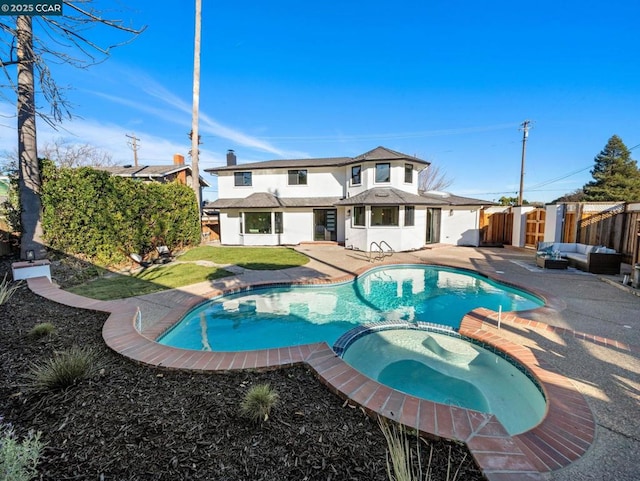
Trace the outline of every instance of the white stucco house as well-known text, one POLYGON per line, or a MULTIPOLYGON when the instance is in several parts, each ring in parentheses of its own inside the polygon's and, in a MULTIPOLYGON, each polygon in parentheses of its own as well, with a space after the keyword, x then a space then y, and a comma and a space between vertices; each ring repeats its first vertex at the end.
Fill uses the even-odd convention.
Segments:
POLYGON ((442 192, 419 192, 419 173, 431 165, 427 161, 382 147, 378 147, 357 157, 347 157, 277 160, 239 164, 233 151, 227 152, 227 165, 204 170, 218 177, 218 199, 206 206, 219 211, 220 240, 223 245, 294 245, 305 242, 332 241, 353 249, 371 251, 375 245, 385 243, 396 252, 420 249, 428 244, 479 245, 481 210, 493 203, 476 199, 465 198, 442 192))

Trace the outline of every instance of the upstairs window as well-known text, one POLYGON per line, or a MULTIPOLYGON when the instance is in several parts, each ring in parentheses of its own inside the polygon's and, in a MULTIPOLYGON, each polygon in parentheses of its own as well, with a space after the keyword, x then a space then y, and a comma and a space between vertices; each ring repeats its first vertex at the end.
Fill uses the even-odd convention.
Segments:
POLYGON ((412 184, 413 182, 413 166, 410 164, 405 164, 404 171, 404 182, 407 183, 412 184))
POLYGON ((375 177, 375 183, 390 183, 390 163, 379 163, 374 167, 376 168, 375 177))
POLYGON ((234 185, 237 186, 252 186, 252 173, 250 172, 234 172, 234 185))
POLYGON ((359 165, 357 166, 353 166, 351 169, 351 185, 360 185, 361 183, 361 166, 359 165))
POLYGON ((307 170, 288 170, 288 185, 307 185, 307 170))

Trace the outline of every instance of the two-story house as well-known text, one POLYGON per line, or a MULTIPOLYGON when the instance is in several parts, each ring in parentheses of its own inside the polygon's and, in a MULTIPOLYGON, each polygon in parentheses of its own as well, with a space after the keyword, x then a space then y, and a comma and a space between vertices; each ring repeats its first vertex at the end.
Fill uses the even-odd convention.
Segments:
POLYGON ((419 193, 419 173, 431 164, 427 161, 382 147, 379 147, 356 157, 343 157, 268 161, 238 164, 234 151, 227 152, 227 165, 204 170, 218 177, 219 198, 207 206, 219 210, 220 236, 221 243, 227 245, 291 245, 313 241, 333 241, 354 249, 369 251, 373 243, 385 242, 395 251, 415 250, 431 243, 479 245, 480 209, 491 202, 459 197, 443 193, 419 193))

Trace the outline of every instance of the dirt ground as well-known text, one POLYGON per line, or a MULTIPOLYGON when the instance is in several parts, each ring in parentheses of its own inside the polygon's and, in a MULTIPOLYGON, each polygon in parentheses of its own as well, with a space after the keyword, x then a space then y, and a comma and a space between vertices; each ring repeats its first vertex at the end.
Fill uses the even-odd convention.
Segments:
MULTIPOLYGON (((305 366, 262 372, 233 372, 217 374, 197 374, 156 369, 136 364, 114 353, 104 345, 100 333, 106 314, 66 307, 36 296, 23 283, 13 297, 0 308, 0 417, 22 436, 30 430, 40 431, 46 445, 38 467, 39 479, 119 481, 130 480, 363 480, 387 480, 386 443, 377 422, 330 393, 305 366), (32 367, 73 346, 89 346, 99 352, 104 368, 101 374, 58 392, 37 393, 30 389, 26 378, 32 367), (241 416, 239 408, 243 396, 252 385, 267 382, 278 392, 280 400, 266 423, 255 424, 241 416), (51 322, 56 328, 52 335, 39 339, 26 335, 34 325, 51 322)), ((465 445, 444 441, 425 440, 419 442, 423 471, 427 470, 429 455, 432 447, 432 480, 445 480, 448 466, 454 471, 460 467, 459 480, 484 480, 465 445)), ((0 281, 10 269, 10 259, 0 261, 0 281)))

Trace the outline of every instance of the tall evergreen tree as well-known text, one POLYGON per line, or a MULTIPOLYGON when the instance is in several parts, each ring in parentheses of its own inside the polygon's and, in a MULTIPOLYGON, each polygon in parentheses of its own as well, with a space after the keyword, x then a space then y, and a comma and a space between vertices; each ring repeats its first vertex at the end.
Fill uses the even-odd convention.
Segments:
POLYGON ((594 180, 584 185, 584 201, 624 201, 629 202, 640 201, 640 171, 635 160, 631 159, 630 152, 618 135, 613 135, 609 140, 604 149, 594 158, 595 164, 591 173, 594 180))

